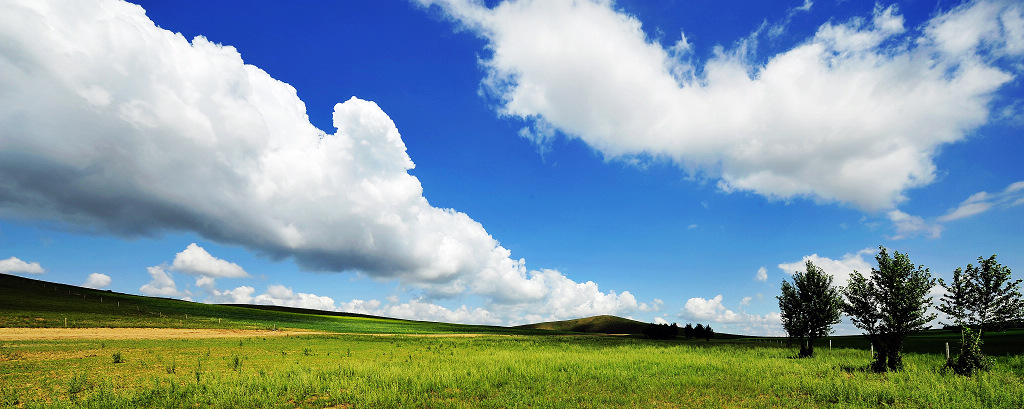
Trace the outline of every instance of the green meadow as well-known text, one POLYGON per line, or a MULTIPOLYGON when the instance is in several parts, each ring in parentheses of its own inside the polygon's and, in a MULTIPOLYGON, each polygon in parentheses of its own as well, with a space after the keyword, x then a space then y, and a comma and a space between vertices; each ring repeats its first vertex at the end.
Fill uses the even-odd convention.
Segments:
MULTIPOLYGON (((997 334, 994 344, 1007 346, 994 355, 995 366, 991 371, 967 378, 943 371, 943 343, 953 333, 937 331, 914 336, 904 372, 879 374, 866 371, 870 358, 861 337, 836 337, 818 344, 815 358, 800 359, 778 339, 725 336, 719 339, 656 341, 634 336, 613 336, 485 326, 464 326, 341 315, 311 315, 296 311, 217 306, 115 294, 71 287, 71 295, 29 295, 32 286, 55 293, 41 282, 0 276, 0 311, 4 326, 62 327, 66 315, 80 326, 129 327, 142 326, 245 329, 306 328, 323 334, 232 338, 132 340, 120 339, 0 340, 0 408, 58 407, 133 408, 139 407, 342 408, 558 408, 880 407, 934 408, 1024 407, 1024 354, 1019 353, 1024 335, 1018 330, 997 334), (76 302, 75 289, 87 299, 105 293, 104 301, 68 309, 67 304, 76 302), (13 292, 20 292, 28 304, 17 307, 6 299, 13 292)), ((603 318, 585 321, 591 327, 606 321, 621 329, 624 321, 603 318)))
POLYGON ((1024 406, 1024 357, 999 357, 995 370, 970 379, 941 371, 942 357, 934 354, 908 354, 906 372, 877 374, 864 371, 870 359, 862 349, 822 349, 814 359, 795 359, 793 349, 726 342, 682 341, 670 342, 606 336, 504 336, 454 337, 339 335, 242 338, 244 339, 27 341, 5 343, 0 364, 0 407, 238 407, 499 408, 528 407, 909 407, 995 407, 1018 408, 1024 406))

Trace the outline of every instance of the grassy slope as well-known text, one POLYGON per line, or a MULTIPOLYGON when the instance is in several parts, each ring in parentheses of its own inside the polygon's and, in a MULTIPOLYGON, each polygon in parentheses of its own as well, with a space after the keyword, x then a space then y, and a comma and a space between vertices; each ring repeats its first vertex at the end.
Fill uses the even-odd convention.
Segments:
POLYGON ((643 322, 607 315, 601 315, 592 317, 569 320, 548 322, 520 326, 517 328, 522 328, 555 331, 561 331, 591 333, 616 334, 641 334, 643 330, 648 324, 643 322))
POLYGON ((118 327, 187 328, 237 328, 254 329, 295 328, 348 333, 387 333, 402 334, 425 333, 462 333, 533 334, 541 331, 492 326, 465 325, 402 320, 354 314, 336 313, 302 309, 206 304, 161 298, 139 296, 53 283, 0 273, 0 327, 65 327, 65 318, 68 327, 118 327))

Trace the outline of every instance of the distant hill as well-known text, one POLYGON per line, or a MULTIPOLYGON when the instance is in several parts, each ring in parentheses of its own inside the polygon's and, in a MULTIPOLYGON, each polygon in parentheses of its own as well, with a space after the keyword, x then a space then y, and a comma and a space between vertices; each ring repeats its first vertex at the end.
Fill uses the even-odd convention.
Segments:
POLYGON ((548 322, 518 326, 517 328, 541 330, 591 333, 614 334, 642 334, 644 329, 648 323, 633 320, 609 315, 601 315, 592 317, 569 320, 548 322))
POLYGON ((388 334, 436 334, 455 333, 510 334, 524 335, 542 333, 542 331, 495 326, 468 325, 404 320, 366 315, 275 306, 206 304, 181 300, 133 295, 50 282, 0 273, 0 327, 48 327, 173 328, 217 328, 262 329, 293 328, 345 333, 388 334))

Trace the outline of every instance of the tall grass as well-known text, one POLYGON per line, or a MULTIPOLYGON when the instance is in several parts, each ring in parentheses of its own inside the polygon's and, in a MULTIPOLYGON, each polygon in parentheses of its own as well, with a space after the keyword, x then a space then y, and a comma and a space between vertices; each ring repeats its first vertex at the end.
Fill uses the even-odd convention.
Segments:
POLYGON ((134 358, 123 364, 113 366, 94 341, 24 342, 2 346, 18 359, 0 362, 1 407, 431 407, 435 408, 598 407, 1019 407, 1024 406, 1024 360, 1020 356, 998 357, 995 370, 969 379, 941 371, 943 356, 908 354, 905 373, 874 374, 865 370, 870 360, 865 351, 852 349, 819 350, 813 359, 795 359, 793 349, 700 342, 664 342, 612 337, 513 337, 443 338, 348 336, 310 336, 247 340, 240 348, 236 340, 107 341, 108 345, 134 358), (173 360, 181 370, 172 373, 166 370, 166 361, 173 360))

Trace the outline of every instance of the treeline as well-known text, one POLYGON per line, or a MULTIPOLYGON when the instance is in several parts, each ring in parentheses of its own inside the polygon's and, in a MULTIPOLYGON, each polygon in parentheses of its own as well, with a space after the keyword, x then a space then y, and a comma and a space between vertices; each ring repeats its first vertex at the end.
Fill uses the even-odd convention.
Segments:
POLYGON ((903 367, 902 356, 903 343, 910 333, 930 328, 930 323, 938 316, 929 310, 933 305, 953 321, 944 325, 961 328, 963 340, 960 353, 954 360, 951 356, 945 367, 961 374, 969 375, 978 370, 987 370, 991 364, 981 351, 981 336, 986 331, 997 331, 1024 319, 1024 298, 1020 290, 1021 279, 1013 280, 1009 268, 998 263, 995 255, 988 258, 978 257, 978 264, 956 269, 950 282, 934 278, 924 265, 914 265, 905 253, 894 252, 891 256, 885 247, 880 246, 875 258, 877 266, 866 275, 853 271, 846 287, 833 287, 833 277, 808 260, 804 272, 795 272, 792 283, 784 280, 778 298, 782 325, 791 338, 800 339, 800 357, 813 357, 814 340, 828 335, 844 313, 852 324, 863 330, 875 353, 871 369, 878 372, 899 370, 903 367), (936 284, 945 290, 938 305, 933 304, 932 291, 936 284))
POLYGON ((643 332, 646 337, 653 339, 673 339, 677 337, 682 333, 685 338, 690 339, 692 338, 709 340, 714 337, 714 329, 709 325, 703 325, 699 323, 695 327, 688 322, 685 327, 681 328, 675 323, 670 324, 656 324, 652 323, 647 325, 643 332))

